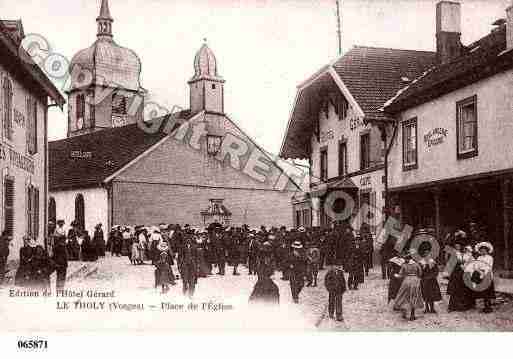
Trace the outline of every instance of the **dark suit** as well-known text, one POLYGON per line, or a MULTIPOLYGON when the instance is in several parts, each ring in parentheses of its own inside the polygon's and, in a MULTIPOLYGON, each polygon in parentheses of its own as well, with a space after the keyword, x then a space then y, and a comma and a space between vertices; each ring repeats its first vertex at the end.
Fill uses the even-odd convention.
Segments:
POLYGON ((198 271, 198 252, 197 245, 190 240, 187 240, 179 250, 178 259, 178 267, 183 283, 183 294, 192 297, 194 294, 197 281, 198 271))
POLYGON ((327 291, 328 289, 329 297, 328 310, 330 318, 333 318, 336 313, 336 320, 343 320, 343 311, 342 301, 343 295, 346 290, 346 283, 344 274, 343 270, 335 268, 330 270, 325 277, 325 284, 327 291))

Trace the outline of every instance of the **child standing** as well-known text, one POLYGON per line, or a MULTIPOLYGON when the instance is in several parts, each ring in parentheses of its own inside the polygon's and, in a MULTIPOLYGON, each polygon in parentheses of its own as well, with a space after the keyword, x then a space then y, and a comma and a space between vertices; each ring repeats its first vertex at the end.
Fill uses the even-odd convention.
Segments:
POLYGON ((156 283, 156 287, 161 286, 163 295, 169 291, 169 284, 174 283, 174 278, 172 278, 172 271, 169 262, 168 254, 165 252, 161 252, 158 260, 155 264, 156 268, 155 273, 156 283))
POLYGON ((343 307, 342 303, 343 295, 346 290, 346 282, 343 269, 341 265, 338 263, 332 266, 331 267, 325 277, 325 286, 329 294, 329 298, 328 309, 329 317, 333 319, 336 313, 336 320, 342 322, 343 320, 343 307))
POLYGON ((434 303, 442 300, 441 292, 437 278, 439 273, 439 269, 436 261, 432 258, 428 257, 430 250, 426 250, 420 254, 422 258, 419 263, 421 267, 422 271, 421 280, 421 289, 423 298, 425 302, 425 313, 432 313, 436 314, 434 303))
POLYGON ((475 299, 484 299, 484 306, 483 313, 490 313, 493 311, 491 301, 496 298, 493 276, 493 268, 494 260, 491 254, 493 251, 493 247, 491 243, 487 242, 482 242, 477 244, 475 248, 479 255, 477 261, 480 267, 478 271, 480 277, 478 285, 479 289, 475 291, 475 299))

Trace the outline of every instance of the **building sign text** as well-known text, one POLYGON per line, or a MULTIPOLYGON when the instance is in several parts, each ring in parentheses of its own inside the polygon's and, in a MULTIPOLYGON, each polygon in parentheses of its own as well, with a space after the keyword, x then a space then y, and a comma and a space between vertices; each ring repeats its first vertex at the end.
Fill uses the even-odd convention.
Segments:
POLYGON ((448 134, 448 130, 444 128, 434 128, 425 135, 424 136, 424 142, 428 145, 426 146, 430 147, 443 143, 448 134))
POLYGON ((0 151, 0 158, 5 161, 5 160, 9 160, 11 164, 32 174, 34 174, 35 167, 34 165, 34 161, 30 158, 19 153, 12 149, 8 147, 2 146, 1 146, 0 151))

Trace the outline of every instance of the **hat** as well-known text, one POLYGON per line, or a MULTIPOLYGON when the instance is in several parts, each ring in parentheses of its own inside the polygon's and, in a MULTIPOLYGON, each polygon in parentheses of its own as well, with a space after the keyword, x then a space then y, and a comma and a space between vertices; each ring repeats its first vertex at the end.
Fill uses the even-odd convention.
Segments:
POLYGON ((464 231, 460 230, 459 230, 455 232, 455 237, 458 238, 466 238, 466 233, 464 231))
POLYGON ((35 239, 29 239, 28 241, 28 245, 33 248, 37 247, 37 243, 35 239))
POLYGON ((306 231, 304 227, 302 226, 301 225, 298 229, 299 232, 305 232, 306 231))
POLYGON ((493 247, 491 243, 487 242, 480 242, 475 246, 475 250, 478 251, 483 247, 485 247, 489 250, 488 251, 490 254, 493 253, 493 247))
POLYGON ((168 243, 164 241, 160 241, 158 245, 157 244, 157 249, 162 252, 164 252, 168 250, 169 248, 168 243))
POLYGON ((276 238, 276 236, 274 235, 269 235, 268 238, 270 240, 275 240, 276 238))
POLYGON ((302 249, 303 247, 304 246, 300 243, 302 242, 296 241, 291 245, 292 248, 297 249, 302 249))
POLYGON ((158 228, 161 230, 165 230, 167 229, 167 225, 162 223, 163 224, 159 224, 158 228))

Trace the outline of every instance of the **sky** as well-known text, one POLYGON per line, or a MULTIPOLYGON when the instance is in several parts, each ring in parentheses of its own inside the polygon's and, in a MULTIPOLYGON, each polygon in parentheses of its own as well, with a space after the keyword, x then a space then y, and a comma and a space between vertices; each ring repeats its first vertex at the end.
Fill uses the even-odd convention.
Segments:
MULTIPOLYGON (((187 81, 192 77, 194 57, 206 37, 209 46, 216 55, 219 73, 225 80, 225 112, 259 144, 272 153, 279 152, 296 93, 297 85, 338 56, 336 12, 335 0, 109 0, 111 13, 115 21, 113 25, 114 41, 135 51, 142 61, 142 86, 149 91, 149 99, 169 109, 176 105, 189 108, 189 91, 187 81)), ((356 45, 425 50, 435 50, 435 6, 438 0, 341 0, 342 32, 343 52, 356 45)), ((51 51, 70 60, 76 52, 91 45, 96 39, 96 20, 101 0, 0 0, 0 17, 4 19, 23 19, 25 34, 34 33, 43 36, 51 46, 51 51)), ((512 0, 462 0, 462 43, 468 44, 487 34, 496 19, 505 17, 505 10, 512 0)), ((49 140, 65 138, 67 129, 67 108, 62 111, 51 108, 49 118, 49 140)), ((62 83, 55 79, 57 86, 62 89, 62 83)))

